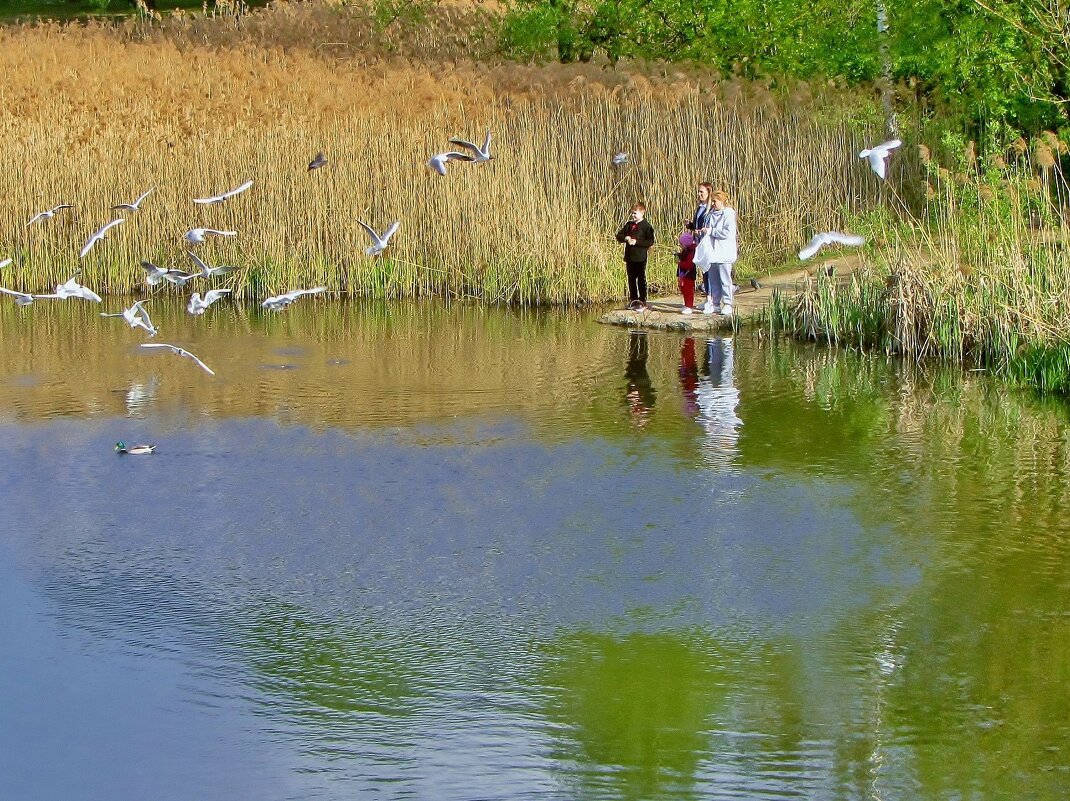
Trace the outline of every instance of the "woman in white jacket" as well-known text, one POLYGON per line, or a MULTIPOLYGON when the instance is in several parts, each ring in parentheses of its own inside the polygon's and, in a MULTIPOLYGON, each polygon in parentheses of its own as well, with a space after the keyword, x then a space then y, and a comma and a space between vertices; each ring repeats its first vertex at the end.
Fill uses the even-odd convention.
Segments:
POLYGON ((713 251, 711 262, 708 267, 710 290, 703 310, 705 314, 712 314, 717 311, 729 317, 733 312, 733 285, 732 268, 738 257, 737 230, 737 218, 735 210, 729 206, 729 196, 723 191, 717 190, 711 196, 713 211, 708 217, 709 237, 712 241, 713 251))

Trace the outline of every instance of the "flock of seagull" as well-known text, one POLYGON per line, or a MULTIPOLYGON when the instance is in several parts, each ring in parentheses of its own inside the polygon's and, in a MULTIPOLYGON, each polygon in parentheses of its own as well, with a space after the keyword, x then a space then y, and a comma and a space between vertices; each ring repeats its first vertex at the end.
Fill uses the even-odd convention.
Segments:
MULTIPOLYGON (((141 261, 146 286, 152 289, 165 283, 181 288, 194 279, 207 280, 232 273, 233 267, 208 265, 190 249, 187 253, 196 269, 190 272, 160 267, 147 261, 141 261)), ((462 148, 434 154, 426 163, 427 168, 442 176, 447 175, 447 165, 452 162, 479 164, 489 162, 493 157, 490 152, 492 134, 488 131, 482 145, 452 137, 449 142, 462 148)), ((28 306, 38 300, 49 299, 63 300, 80 299, 101 304, 102 297, 78 282, 79 271, 48 294, 32 294, 0 287, 0 293, 12 296, 18 306, 28 306)), ((815 235, 799 253, 799 258, 804 261, 813 257, 822 247, 830 245, 861 246, 866 242, 863 237, 833 230, 815 235)), ((101 313, 101 317, 121 317, 130 328, 142 328, 151 338, 159 333, 145 307, 146 298, 119 312, 101 313)), ((867 160, 872 171, 882 180, 886 177, 887 165, 891 152, 902 144, 897 138, 860 151, 859 157, 867 160)), ((327 287, 319 286, 307 289, 298 289, 264 299, 260 306, 279 313, 303 297, 324 293, 327 287)), ((381 235, 365 222, 357 220, 372 242, 364 252, 371 258, 383 253, 400 227, 400 221, 393 221, 381 235)), ((202 294, 196 291, 190 295, 187 310, 190 315, 201 316, 214 303, 229 293, 230 289, 211 289, 202 294)), ((234 188, 211 196, 193 199, 193 203, 204 206, 222 204, 249 190, 255 182, 248 180, 234 188)), ((162 349, 191 360, 213 377, 216 373, 196 355, 173 343, 140 343, 142 349, 162 349)), ((182 237, 191 245, 203 244, 210 236, 235 237, 237 232, 198 226, 187 231, 182 237)), ((91 235, 79 252, 81 260, 117 226, 126 220, 117 216, 91 235)), ((73 208, 73 204, 60 204, 35 214, 27 223, 27 227, 47 222, 63 211, 73 208)), ((116 211, 136 212, 157 187, 151 187, 131 202, 117 204, 111 208, 116 211)), ((151 453, 155 446, 136 446, 127 450, 120 441, 116 449, 121 453, 151 453)), ((323 167, 329 162, 323 153, 318 153, 308 165, 309 172, 323 167)), ((619 151, 612 157, 612 164, 620 168, 629 163, 629 155, 619 151)), ((1 269, 12 262, 11 258, 0 261, 1 269)))
MULTIPOLYGON (((209 265, 190 249, 187 253, 196 269, 190 272, 160 267, 148 261, 141 261, 145 284, 150 290, 166 283, 181 288, 194 279, 207 280, 232 273, 234 267, 209 265)), ((0 287, 0 293, 11 296, 19 306, 29 306, 38 300, 51 299, 59 300, 80 299, 101 304, 102 297, 78 281, 79 271, 49 294, 33 294, 0 287)), ((469 152, 449 151, 435 154, 426 162, 427 167, 440 175, 446 175, 446 165, 452 161, 480 164, 491 160, 490 146, 492 137, 489 130, 481 146, 458 138, 448 140, 469 152)), ((159 333, 145 307, 146 298, 119 312, 101 313, 101 317, 121 317, 130 327, 143 329, 152 338, 159 333)), ((400 221, 393 221, 381 235, 364 221, 356 220, 369 236, 371 244, 364 251, 367 257, 376 257, 383 253, 400 227, 400 221)), ((281 312, 301 298, 326 292, 326 287, 293 290, 264 299, 260 305, 269 311, 281 312)), ((212 289, 203 293, 192 292, 187 307, 188 314, 200 316, 214 303, 229 293, 230 289, 212 289)), ((209 237, 235 237, 239 232, 197 226, 185 232, 183 239, 191 245, 203 244, 209 237)), ((255 182, 248 180, 234 188, 211 196, 193 199, 193 203, 203 206, 222 204, 249 190, 255 182)), ((126 218, 116 217, 91 235, 79 252, 79 258, 84 259, 97 244, 105 239, 113 228, 124 223, 126 218)), ((213 377, 216 373, 194 354, 176 345, 165 343, 143 343, 139 346, 146 349, 164 349, 191 360, 213 377)), ((27 223, 27 227, 49 221, 61 212, 73 208, 73 204, 60 204, 33 215, 27 223)), ((137 212, 156 187, 151 187, 131 202, 112 206, 113 211, 137 212)), ((308 172, 324 167, 329 161, 321 151, 308 164, 308 172)), ((12 262, 10 258, 0 262, 1 269, 12 262)))

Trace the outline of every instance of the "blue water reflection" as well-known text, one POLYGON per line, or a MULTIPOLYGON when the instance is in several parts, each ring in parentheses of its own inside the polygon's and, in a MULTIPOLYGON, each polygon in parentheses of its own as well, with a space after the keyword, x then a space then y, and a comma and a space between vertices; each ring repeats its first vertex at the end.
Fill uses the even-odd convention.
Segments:
MULTIPOLYGON (((200 376, 177 388, 172 373, 139 375, 115 396, 112 413, 72 413, 0 424, 0 643, 0 797, 46 799, 329 799, 890 798, 999 797, 1016 787, 1039 799, 1062 798, 1070 727, 1064 682, 1042 654, 1036 670, 1008 644, 1028 644, 1035 655, 1065 642, 1068 541, 1044 515, 1020 517, 999 540, 975 536, 988 522, 962 522, 958 493, 1001 493, 1002 481, 963 483, 964 470, 982 468, 948 445, 947 432, 972 425, 973 413, 939 419, 940 438, 919 433, 943 411, 880 387, 899 381, 890 365, 810 352, 766 352, 740 337, 703 339, 617 332, 598 342, 593 384, 575 376, 549 382, 529 405, 487 384, 463 415, 462 363, 439 363, 423 392, 455 395, 381 405, 363 421, 325 419, 317 403, 333 396, 332 371, 300 336, 272 350, 304 366, 263 376, 271 400, 260 414, 229 414, 204 402, 175 401, 201 389, 200 376), (159 444, 154 457, 117 457, 111 446, 118 437, 159 444), (1014 752, 1028 752, 1011 780, 996 771, 1014 752), (551 404, 540 398, 573 387, 551 404)), ((1023 500, 1064 497, 1037 471, 1019 489, 1023 500)), ((408 377, 365 386, 367 397, 390 397, 408 377)), ((992 480, 1009 456, 982 472, 992 480)))

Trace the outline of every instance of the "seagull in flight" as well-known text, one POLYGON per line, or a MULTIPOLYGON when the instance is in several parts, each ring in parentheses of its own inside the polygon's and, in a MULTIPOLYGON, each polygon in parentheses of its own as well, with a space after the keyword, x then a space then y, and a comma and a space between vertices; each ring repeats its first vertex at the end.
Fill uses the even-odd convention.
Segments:
POLYGON ((96 243, 104 239, 108 231, 113 227, 124 222, 123 218, 117 218, 108 223, 91 236, 82 249, 79 254, 80 258, 84 258, 96 243))
POLYGON ((615 154, 612 160, 612 164, 615 166, 622 166, 628 163, 629 157, 627 153, 622 151, 615 154))
POLYGON ((494 157, 489 154, 489 149, 491 141, 491 132, 488 130, 482 147, 478 147, 473 143, 457 138, 453 138, 449 140, 452 143, 460 146, 472 152, 472 156, 471 160, 475 163, 483 163, 488 161, 494 157))
POLYGON ((145 280, 146 285, 151 287, 156 286, 166 281, 180 287, 194 277, 199 277, 198 273, 187 274, 177 270, 168 268, 161 268, 148 261, 141 261, 141 267, 146 271, 145 280))
POLYGON ((211 266, 207 264, 191 251, 187 251, 187 253, 198 269, 197 275, 203 278, 208 279, 213 277, 225 275, 233 272, 236 268, 229 266, 211 266))
POLYGON ((816 234, 804 248, 799 251, 799 259, 805 261, 814 256, 824 245, 842 245, 856 247, 866 244, 864 237, 858 235, 846 234, 836 231, 830 231, 816 234))
POLYGON ((208 228, 195 228, 185 232, 184 239, 192 244, 201 244, 206 240, 206 236, 211 235, 223 236, 228 237, 237 235, 237 231, 226 231, 208 228))
POLYGON ((139 347, 147 349, 162 348, 167 349, 180 356, 191 359, 199 366, 209 374, 214 376, 215 372, 196 356, 188 351, 172 344, 162 343, 142 343, 139 347))
POLYGON ((86 287, 78 283, 77 274, 70 278, 64 283, 56 286, 54 297, 61 299, 78 298, 96 302, 102 302, 102 298, 94 292, 86 287))
POLYGON ((308 172, 321 168, 326 165, 328 161, 322 152, 319 152, 308 165, 308 172))
POLYGON ((209 205, 221 203, 249 189, 254 184, 253 180, 249 180, 237 187, 224 193, 206 198, 196 198, 193 202, 198 204, 209 205))
POLYGON ((445 176, 447 172, 446 164, 450 161, 459 161, 474 162, 474 157, 465 153, 451 151, 433 155, 426 164, 431 169, 440 175, 445 176))
POLYGON ((400 225, 399 221, 393 222, 381 237, 369 226, 362 221, 358 220, 358 224, 362 226, 371 238, 374 243, 364 251, 366 255, 373 257, 383 252, 387 247, 391 238, 396 232, 400 225))
POLYGON ((60 204, 48 210, 42 211, 33 216, 28 222, 26 227, 28 227, 39 220, 46 219, 50 219, 55 216, 56 213, 62 210, 73 208, 73 204, 60 204))
POLYGON ((112 207, 112 210, 128 210, 135 211, 139 210, 141 204, 149 194, 153 192, 156 187, 152 187, 146 191, 131 203, 121 203, 112 207))
POLYGON ((211 304, 218 300, 226 294, 230 293, 231 289, 215 289, 207 291, 202 299, 200 293, 195 292, 191 295, 187 310, 190 314, 198 316, 203 314, 211 304))
POLYGON ((122 317, 128 324, 132 328, 140 327, 147 331, 150 336, 156 336, 157 330, 154 326, 146 310, 143 307, 144 299, 136 302, 130 307, 119 313, 101 313, 101 317, 122 317))
POLYGON ((886 175, 887 161, 891 153, 891 151, 901 146, 902 142, 896 138, 882 143, 871 148, 863 149, 859 154, 859 158, 863 158, 867 159, 872 170, 879 178, 884 179, 886 175))
POLYGON ((326 287, 321 286, 312 289, 298 290, 294 290, 277 296, 273 296, 266 299, 261 303, 261 307, 276 311, 281 311, 298 300, 301 296, 317 294, 326 291, 326 287))

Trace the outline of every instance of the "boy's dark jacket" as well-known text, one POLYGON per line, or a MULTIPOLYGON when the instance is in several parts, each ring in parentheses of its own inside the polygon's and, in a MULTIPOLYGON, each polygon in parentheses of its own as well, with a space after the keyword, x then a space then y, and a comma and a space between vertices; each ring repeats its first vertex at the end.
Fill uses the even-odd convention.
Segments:
POLYGON ((627 262, 643 262, 647 261, 648 249, 655 243, 654 229, 646 219, 636 222, 629 221, 616 233, 616 240, 623 243, 626 237, 632 236, 637 240, 635 245, 625 245, 623 259, 627 262))

